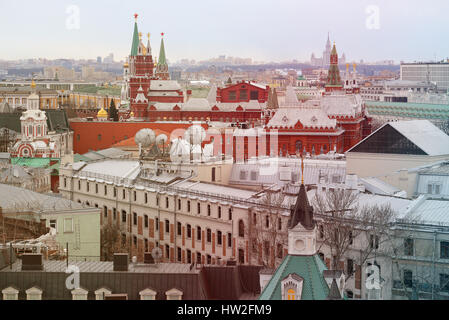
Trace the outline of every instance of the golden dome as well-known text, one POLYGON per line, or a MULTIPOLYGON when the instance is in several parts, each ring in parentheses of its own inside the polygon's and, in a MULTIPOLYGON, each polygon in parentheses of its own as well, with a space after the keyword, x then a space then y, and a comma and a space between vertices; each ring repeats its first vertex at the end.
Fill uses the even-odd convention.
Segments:
POLYGON ((134 112, 131 112, 130 115, 130 117, 134 117, 134 112))
POLYGON ((126 68, 130 67, 129 66, 128 62, 125 62, 124 67, 126 68))
POLYGON ((36 84, 34 80, 32 80, 31 87, 33 89, 37 88, 36 87, 36 84))
POLYGON ((108 112, 103 108, 101 108, 99 112, 97 114, 97 118, 107 118, 108 116, 108 112))

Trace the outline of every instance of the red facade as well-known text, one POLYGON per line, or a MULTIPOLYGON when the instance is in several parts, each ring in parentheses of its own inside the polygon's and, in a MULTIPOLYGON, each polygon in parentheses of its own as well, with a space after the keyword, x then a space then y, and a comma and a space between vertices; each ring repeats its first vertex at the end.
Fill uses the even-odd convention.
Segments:
POLYGON ((260 103, 265 103, 268 99, 269 90, 269 86, 264 87, 247 82, 241 82, 233 85, 231 85, 225 88, 217 88, 217 102, 248 102, 251 100, 256 100, 260 103))

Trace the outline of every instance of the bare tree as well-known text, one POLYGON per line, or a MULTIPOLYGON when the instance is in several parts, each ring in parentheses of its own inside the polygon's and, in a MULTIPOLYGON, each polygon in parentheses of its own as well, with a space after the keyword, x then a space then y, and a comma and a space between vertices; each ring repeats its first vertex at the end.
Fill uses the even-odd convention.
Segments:
POLYGON ((125 252, 129 252, 129 245, 127 241, 123 241, 122 236, 121 229, 114 223, 107 223, 102 226, 101 233, 101 248, 102 256, 105 261, 112 261, 114 253, 125 252))
POLYGON ((446 231, 440 227, 435 228, 429 235, 419 234, 420 222, 415 220, 407 222, 406 228, 398 228, 394 231, 395 249, 392 257, 393 273, 393 290, 402 291, 400 294, 411 300, 416 300, 420 298, 436 300, 441 299, 447 299, 447 293, 449 293, 449 280, 448 263, 444 260, 438 259, 437 246, 435 239, 446 231), (419 246, 419 251, 415 251, 415 246, 419 246), (419 243, 414 242, 419 241, 419 243))
MULTIPOLYGON (((319 239, 321 242, 320 248, 325 245, 330 251, 332 258, 331 268, 335 270, 341 269, 339 262, 343 260, 349 251, 355 249, 359 252, 357 264, 361 266, 369 259, 381 254, 380 249, 386 247, 381 245, 391 239, 388 235, 389 227, 393 217, 393 212, 389 205, 379 206, 379 205, 359 207, 358 202, 359 194, 351 190, 338 189, 315 194, 312 202, 318 215, 318 223, 319 239), (354 239, 357 239, 357 246, 354 245, 354 239)), ((347 278, 351 277, 357 270, 353 267, 352 270, 346 270, 347 278)))
POLYGON ((270 209, 262 212, 252 212, 252 216, 249 219, 249 225, 248 234, 250 242, 250 251, 258 257, 258 262, 269 268, 274 269, 276 268, 277 260, 282 259, 284 249, 287 245, 288 239, 288 233, 286 227, 288 217, 282 214, 283 210, 280 206, 284 205, 285 198, 285 194, 281 192, 275 192, 268 190, 261 202, 263 205, 271 206, 270 209))

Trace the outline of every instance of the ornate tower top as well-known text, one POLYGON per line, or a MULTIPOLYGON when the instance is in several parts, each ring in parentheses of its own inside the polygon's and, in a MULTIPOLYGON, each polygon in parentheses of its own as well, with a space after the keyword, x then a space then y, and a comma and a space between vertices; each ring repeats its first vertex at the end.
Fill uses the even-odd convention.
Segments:
POLYGON ((135 19, 135 23, 134 28, 132 45, 131 52, 130 56, 137 56, 138 54, 139 42, 140 44, 139 33, 137 24, 137 20, 138 14, 136 14, 134 15, 135 19))
POLYGON ((334 44, 331 53, 330 60, 330 64, 327 81, 326 87, 326 91, 329 91, 338 90, 342 88, 342 83, 340 75, 340 73, 338 65, 338 55, 335 43, 334 44))
POLYGON ((303 157, 301 153, 301 184, 296 203, 291 213, 291 219, 289 225, 289 229, 295 228, 299 223, 304 228, 308 230, 313 230, 315 226, 313 219, 313 208, 309 204, 307 194, 304 183, 304 166, 303 157))
POLYGON ((164 33, 161 33, 161 42, 159 58, 159 62, 157 63, 156 70, 156 75, 159 79, 164 80, 169 80, 168 65, 166 59, 165 47, 164 42, 164 33))

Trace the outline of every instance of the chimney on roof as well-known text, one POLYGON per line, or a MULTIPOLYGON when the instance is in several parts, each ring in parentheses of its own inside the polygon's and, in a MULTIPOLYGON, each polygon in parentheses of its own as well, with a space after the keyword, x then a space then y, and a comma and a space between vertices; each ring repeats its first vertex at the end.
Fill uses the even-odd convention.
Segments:
POLYGON ((34 271, 38 271, 43 270, 43 265, 42 254, 38 253, 39 254, 23 254, 22 257, 22 271, 30 271, 28 270, 34 271))
POLYGON ((128 271, 128 265, 129 261, 128 254, 126 253, 116 253, 114 254, 113 265, 113 271, 128 271))

